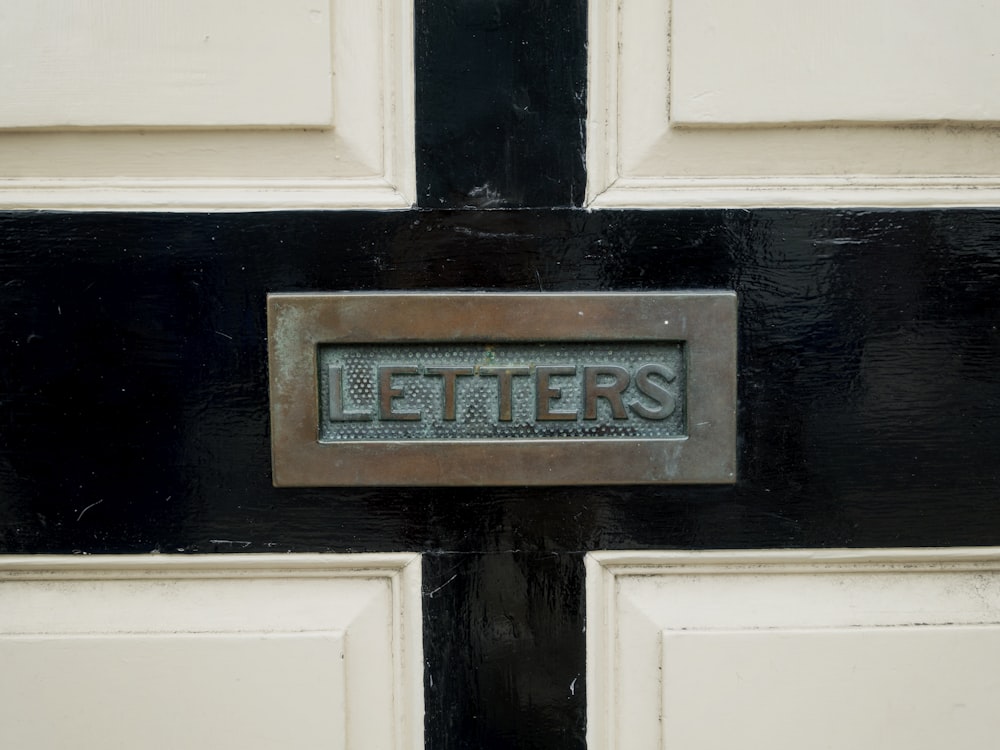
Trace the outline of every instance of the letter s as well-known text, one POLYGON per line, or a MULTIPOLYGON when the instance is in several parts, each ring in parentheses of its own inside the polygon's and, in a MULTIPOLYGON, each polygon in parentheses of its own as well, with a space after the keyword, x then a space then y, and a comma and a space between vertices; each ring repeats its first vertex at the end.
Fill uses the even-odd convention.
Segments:
POLYGON ((652 399, 658 404, 659 408, 650 408, 638 400, 630 402, 629 408, 643 418, 653 420, 661 420, 666 418, 674 412, 676 405, 675 399, 662 384, 650 378, 651 375, 655 375, 669 383, 675 380, 676 375, 672 370, 664 366, 656 364, 647 364, 640 367, 636 372, 635 383, 640 392, 652 399))

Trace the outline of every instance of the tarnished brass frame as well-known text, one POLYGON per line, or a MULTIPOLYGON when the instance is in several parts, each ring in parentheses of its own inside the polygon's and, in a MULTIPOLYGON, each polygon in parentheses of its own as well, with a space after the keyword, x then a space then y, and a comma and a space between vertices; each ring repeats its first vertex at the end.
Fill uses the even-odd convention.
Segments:
POLYGON ((464 486, 734 483, 736 475, 736 294, 726 291, 618 293, 339 293, 269 294, 267 302, 273 485, 277 486, 464 486), (684 341, 687 360, 687 436, 678 438, 630 439, 442 440, 319 442, 317 345, 323 344, 460 342, 592 342, 684 341))

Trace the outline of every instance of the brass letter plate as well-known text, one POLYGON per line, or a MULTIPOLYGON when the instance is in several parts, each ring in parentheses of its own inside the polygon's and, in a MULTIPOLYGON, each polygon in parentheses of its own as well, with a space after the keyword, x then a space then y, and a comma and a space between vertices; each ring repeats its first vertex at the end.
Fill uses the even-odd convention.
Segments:
POLYGON ((273 480, 276 486, 582 485, 652 483, 733 483, 736 470, 736 295, 730 291, 667 293, 333 293, 268 295, 268 320, 273 480))

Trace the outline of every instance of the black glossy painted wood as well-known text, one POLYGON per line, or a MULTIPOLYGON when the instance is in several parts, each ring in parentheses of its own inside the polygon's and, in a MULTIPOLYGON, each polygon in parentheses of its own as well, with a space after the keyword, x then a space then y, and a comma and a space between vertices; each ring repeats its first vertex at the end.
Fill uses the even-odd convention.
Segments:
POLYGON ((424 552, 427 743, 431 748, 582 748, 585 729, 583 553, 593 549, 971 545, 1000 544, 1000 211, 831 211, 591 212, 562 210, 206 215, 0 214, 0 551, 7 553, 77 552, 219 552, 415 550, 424 552), (734 288, 740 297, 739 482, 733 487, 673 487, 276 490, 270 486, 264 296, 269 291, 393 289, 608 290, 734 288))
POLYGON ((575 0, 465 0, 459 2, 416 0, 416 102, 419 115, 416 122, 418 203, 429 208, 556 206, 581 205, 585 189, 584 138, 586 111, 586 3, 575 0))

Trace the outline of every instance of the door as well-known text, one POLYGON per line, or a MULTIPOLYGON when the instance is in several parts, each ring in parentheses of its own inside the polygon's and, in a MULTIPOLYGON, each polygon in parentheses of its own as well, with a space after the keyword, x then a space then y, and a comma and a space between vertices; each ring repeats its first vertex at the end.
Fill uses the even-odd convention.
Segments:
MULTIPOLYGON (((585 748, 589 699, 588 644, 587 555, 592 552, 741 551, 986 547, 1000 543, 996 452, 1000 433, 1000 215, 988 173, 963 188, 958 167, 899 197, 850 193, 851 177, 786 201, 778 188, 760 202, 746 197, 752 185, 689 200, 663 188, 676 175, 637 168, 598 127, 626 120, 599 115, 594 93, 605 84, 592 57, 607 6, 574 0, 525 3, 417 0, 412 10, 412 124, 395 133, 375 107, 390 101, 406 114, 406 88, 375 82, 384 96, 369 101, 363 75, 351 97, 317 112, 311 99, 282 101, 286 133, 348 132, 337 158, 355 165, 339 175, 318 174, 307 150, 288 144, 272 147, 266 106, 241 115, 260 131, 253 138, 229 123, 192 120, 158 128, 125 120, 101 123, 95 143, 124 132, 128 141, 59 173, 42 170, 31 199, 7 198, 0 224, 0 552, 13 557, 122 554, 176 558, 276 553, 418 553, 423 740, 427 748, 585 748), (737 483, 730 485, 277 489, 271 485, 265 297, 272 292, 401 290, 623 291, 733 289, 739 297, 737 483), (222 151, 224 159, 182 199, 158 182, 116 183, 131 154, 161 154, 175 179, 222 151), (288 185, 304 175, 347 190, 330 199, 288 185), (192 132, 207 132, 214 142, 170 161, 192 132), (262 179, 250 201, 226 180, 247 175, 262 179), (364 136, 372 127, 399 151, 370 151, 364 136), (645 179, 659 181, 650 191, 615 193, 645 179)), ((2 137, 8 177, 23 177, 40 138, 72 150, 92 125, 47 123, 44 129, 11 125, 2 137)), ((741 164, 752 164, 773 131, 811 132, 809 123, 747 130, 745 123, 684 123, 680 133, 752 135, 741 164)), ((996 137, 989 117, 951 145, 929 146, 973 164, 978 139, 996 137)), ((949 115, 946 122, 887 125, 918 150, 928 133, 958 128, 949 115)), ((329 44, 347 55, 340 76, 367 53, 348 32, 329 44)), ((685 174, 690 191, 719 174, 685 174)), ((152 99, 150 118, 176 110, 152 99)), ((300 54, 325 55, 323 39, 300 54)))

